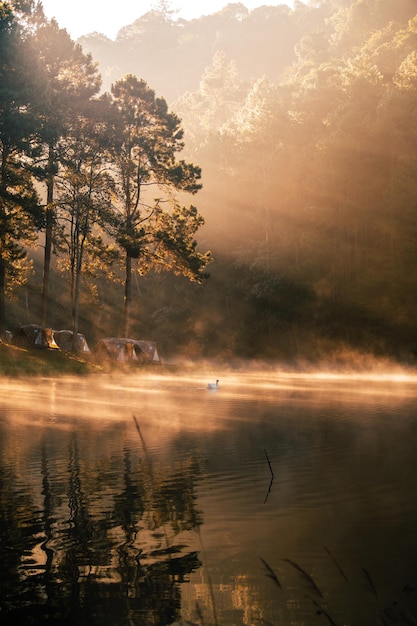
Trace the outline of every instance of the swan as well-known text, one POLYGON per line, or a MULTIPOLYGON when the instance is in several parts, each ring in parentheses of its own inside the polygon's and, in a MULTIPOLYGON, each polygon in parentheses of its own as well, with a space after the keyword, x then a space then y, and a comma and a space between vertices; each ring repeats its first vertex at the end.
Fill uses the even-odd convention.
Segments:
POLYGON ((214 383, 208 383, 207 388, 210 389, 217 389, 218 387, 219 380, 215 380, 217 381, 214 383))

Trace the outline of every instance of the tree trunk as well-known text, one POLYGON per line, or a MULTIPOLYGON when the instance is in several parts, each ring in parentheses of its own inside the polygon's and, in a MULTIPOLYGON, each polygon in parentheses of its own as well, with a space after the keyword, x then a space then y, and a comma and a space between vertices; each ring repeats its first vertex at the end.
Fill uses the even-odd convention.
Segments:
POLYGON ((5 287, 6 283, 5 276, 5 263, 0 249, 0 337, 3 338, 5 331, 5 287))
POLYGON ((124 306, 124 337, 128 338, 130 331, 130 314, 132 295, 131 296, 132 286, 132 259, 128 253, 126 253, 126 272, 125 283, 124 306))
POLYGON ((75 352, 77 351, 77 343, 79 328, 79 302, 81 283, 81 258, 79 262, 76 263, 76 268, 75 272, 73 292, 72 297, 73 301, 72 304, 72 329, 73 333, 72 340, 72 351, 75 352))
POLYGON ((45 237, 44 263, 43 272, 43 280, 41 302, 40 325, 46 327, 49 293, 49 282, 52 246, 53 225, 54 211, 52 205, 54 194, 54 180, 52 172, 53 160, 53 147, 49 146, 49 156, 48 160, 49 174, 47 185, 47 203, 46 214, 45 237))
MULTIPOLYGON (((6 278, 6 264, 3 255, 4 242, 3 239, 0 243, 0 339, 4 336, 6 322, 5 319, 5 300, 6 278)), ((7 186, 6 183, 6 166, 8 151, 3 145, 1 164, 0 181, 2 196, 5 195, 7 186)), ((2 214, 4 209, 1 206, 2 214)))

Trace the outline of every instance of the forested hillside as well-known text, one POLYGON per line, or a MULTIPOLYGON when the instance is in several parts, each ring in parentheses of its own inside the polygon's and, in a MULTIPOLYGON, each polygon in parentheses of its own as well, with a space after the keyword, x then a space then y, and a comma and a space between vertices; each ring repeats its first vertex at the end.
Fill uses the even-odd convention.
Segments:
MULTIPOLYGON (((133 254, 131 335, 158 341, 165 356, 267 359, 286 364, 313 362, 368 363, 370 356, 392 358, 414 366, 417 353, 417 10, 416 0, 296 0, 293 10, 285 5, 265 6, 250 12, 241 3, 229 4, 223 11, 192 21, 177 20, 166 2, 121 30, 114 42, 97 33, 79 40, 84 54, 91 53, 90 64, 97 60, 102 83, 92 94, 92 101, 104 101, 126 74, 133 74, 167 103, 173 119, 179 119, 185 136, 179 138, 180 161, 193 169, 181 172, 182 182, 192 172, 188 187, 171 176, 181 206, 190 192, 198 211, 175 216, 176 230, 184 218, 190 227, 187 268, 175 266, 179 256, 164 266, 133 254), (197 238, 199 254, 192 261, 192 237, 197 238)), ((95 272, 93 263, 81 274, 79 326, 93 344, 99 337, 123 333, 123 266, 110 265, 111 246, 96 253, 112 270, 95 272)), ((47 323, 54 327, 71 325, 70 266, 65 260, 65 246, 55 233, 47 323)), ((6 302, 6 326, 22 321, 38 322, 41 290, 43 255, 40 250, 30 253, 36 262, 24 285, 14 288, 14 299, 6 302)), ((107 245, 119 227, 115 242, 125 251, 130 247, 120 235, 120 222, 110 223, 102 242, 107 245)), ((102 205, 113 207, 114 194, 97 199, 97 225, 101 227, 102 205)))

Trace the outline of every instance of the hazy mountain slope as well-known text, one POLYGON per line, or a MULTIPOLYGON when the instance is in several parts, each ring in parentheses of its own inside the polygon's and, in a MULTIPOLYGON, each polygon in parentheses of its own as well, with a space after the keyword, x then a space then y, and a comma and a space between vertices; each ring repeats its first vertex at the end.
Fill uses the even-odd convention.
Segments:
POLYGON ((190 21, 180 20, 174 21, 170 17, 156 11, 149 12, 121 30, 114 41, 98 33, 93 33, 78 40, 85 51, 90 52, 98 63, 103 77, 103 87, 106 91, 114 81, 129 73, 145 79, 157 93, 164 96, 168 102, 178 98, 185 92, 196 88, 204 70, 210 63, 216 52, 223 51, 228 58, 235 60, 241 78, 245 80, 255 79, 265 74, 274 80, 278 79, 286 67, 295 60, 294 48, 306 26, 301 19, 301 14, 292 12, 287 5, 265 6, 249 12, 241 3, 235 3, 216 13, 190 21))

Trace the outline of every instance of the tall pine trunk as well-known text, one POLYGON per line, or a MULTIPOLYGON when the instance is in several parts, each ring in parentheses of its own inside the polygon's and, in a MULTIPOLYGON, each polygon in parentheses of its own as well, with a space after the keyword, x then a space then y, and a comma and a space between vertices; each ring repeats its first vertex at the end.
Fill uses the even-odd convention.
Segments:
POLYGON ((53 147, 49 146, 48 166, 49 172, 47 187, 47 201, 46 214, 45 237, 44 262, 43 273, 43 279, 41 301, 40 326, 46 326, 47 320, 49 293, 49 286, 50 270, 52 250, 53 225, 54 215, 54 210, 52 205, 54 196, 54 178, 52 170, 54 160, 53 147))
MULTIPOLYGON (((6 265, 4 256, 4 252, 5 243, 2 236, 0 240, 0 337, 3 337, 5 330, 6 322, 5 318, 6 312, 5 298, 6 280, 6 265)), ((0 185, 3 198, 5 195, 7 186, 5 181, 6 181, 7 170, 6 165, 8 152, 3 145, 0 175, 0 185)), ((2 211, 6 212, 5 208, 1 207, 2 211)))
POLYGON ((132 296, 131 294, 132 290, 132 259, 128 252, 126 254, 126 272, 125 281, 124 304, 124 337, 128 338, 130 331, 130 316, 132 296))
POLYGON ((79 328, 79 301, 81 282, 81 272, 77 269, 75 277, 75 282, 74 286, 72 310, 72 329, 73 333, 72 340, 72 351, 75 352, 77 351, 77 344, 79 328))
POLYGON ((6 279, 5 275, 6 273, 5 264, 2 253, 0 248, 0 337, 3 338, 5 330, 5 295, 6 279))
POLYGON ((84 248, 86 239, 83 235, 79 241, 76 237, 75 242, 74 257, 72 266, 71 287, 72 319, 72 330, 73 334, 72 341, 72 351, 77 352, 79 325, 79 302, 81 290, 82 270, 83 264, 84 248))

